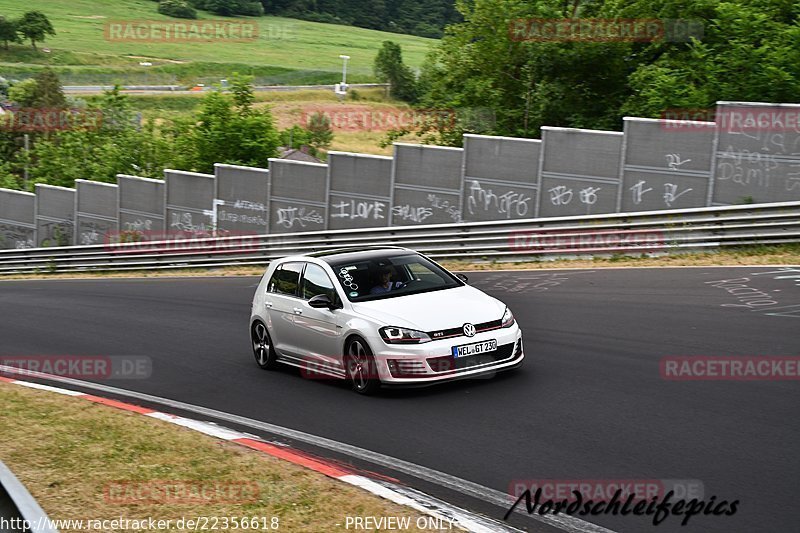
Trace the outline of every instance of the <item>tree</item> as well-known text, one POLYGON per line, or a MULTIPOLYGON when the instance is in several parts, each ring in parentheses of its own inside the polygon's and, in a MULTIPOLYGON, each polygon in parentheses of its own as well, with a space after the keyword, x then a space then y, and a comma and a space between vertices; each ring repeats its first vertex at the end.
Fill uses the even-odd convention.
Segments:
POLYGON ((390 94, 394 97, 409 102, 415 102, 417 98, 416 80, 414 75, 408 67, 403 63, 402 56, 402 52, 400 46, 392 41, 384 41, 374 61, 374 71, 376 76, 380 81, 389 83, 390 87, 390 94))
POLYGON ((138 125, 125 95, 119 94, 118 87, 105 92, 98 102, 90 105, 86 112, 86 121, 76 116, 74 126, 36 140, 32 149, 31 177, 36 182, 73 187, 75 179, 86 179, 114 183, 118 174, 132 174, 145 177, 161 177, 164 168, 172 167, 176 156, 172 138, 157 131, 153 121, 138 125), (93 120, 98 116, 103 117, 101 122, 93 120))
POLYGON ((243 76, 234 72, 231 83, 231 91, 233 94, 233 103, 241 115, 249 114, 252 110, 252 106, 255 101, 255 97, 252 84, 254 76, 243 76))
POLYGON ((202 107, 198 116, 190 122, 185 121, 177 124, 173 134, 180 167, 201 172, 213 172, 215 162, 265 167, 269 165, 269 158, 276 157, 280 139, 271 114, 268 109, 257 109, 253 107, 254 98, 251 78, 234 75, 232 83, 233 96, 214 91, 204 97, 202 107))
POLYGON ((27 107, 54 108, 64 108, 67 104, 60 81, 56 73, 51 68, 46 68, 33 76, 36 84, 27 107))
POLYGON ((315 154, 321 149, 327 149, 331 144, 334 135, 331 126, 331 120, 329 116, 319 112, 314 112, 309 118, 307 128, 309 135, 308 143, 314 150, 315 154))
POLYGON ((797 3, 778 0, 735 0, 722 3, 706 1, 681 5, 674 1, 659 0, 651 3, 638 0, 630 3, 610 2, 619 5, 620 16, 627 16, 629 9, 643 17, 702 21, 702 34, 682 42, 656 41, 638 46, 637 54, 640 60, 628 80, 630 91, 620 113, 656 117, 668 108, 712 108, 717 100, 750 101, 797 102, 800 91, 800 7, 797 3))
POLYGON ((31 41, 32 46, 36 51, 36 42, 43 42, 47 35, 54 36, 56 32, 46 15, 39 11, 29 11, 24 14, 20 20, 16 24, 18 32, 31 41))
POLYGON ((455 0, 261 0, 265 13, 320 22, 344 24, 376 29, 399 33, 408 33, 427 37, 440 38, 445 25, 460 21, 460 15, 454 6, 455 0))
POLYGON ((37 83, 35 79, 31 78, 15 83, 8 88, 8 97, 10 101, 16 104, 20 107, 33 107, 34 95, 37 89, 37 83))
POLYGON ((798 3, 779 0, 730 0, 722 3, 711 0, 540 0, 534 3, 517 0, 461 0, 456 3, 464 21, 448 27, 445 35, 428 56, 418 80, 420 105, 437 109, 462 109, 489 108, 496 114, 495 134, 525 137, 538 135, 541 125, 620 130, 624 114, 656 118, 672 108, 710 108, 718 100, 796 102, 800 91, 800 29, 798 3), (664 25, 664 35, 639 42, 628 40, 593 41, 589 39, 533 40, 525 32, 525 21, 569 19, 660 20, 664 25), (692 27, 681 28, 681 21, 691 23, 703 31, 692 36, 692 27))
POLYGON ((281 131, 280 136, 281 146, 293 149, 298 149, 305 145, 306 146, 310 146, 311 140, 311 135, 309 130, 297 124, 291 125, 291 127, 281 131))
POLYGON ((215 14, 223 16, 239 15, 252 16, 262 16, 264 13, 264 9, 260 2, 256 0, 203 0, 195 4, 198 8, 207 10, 215 14))
POLYGON ((49 67, 37 73, 34 77, 14 84, 8 90, 8 98, 22 108, 62 108, 66 107, 66 99, 59 79, 56 73, 49 67))
POLYGON ((197 18, 196 10, 184 0, 160 0, 158 8, 158 12, 161 14, 177 18, 193 19, 197 18))
POLYGON ((423 88, 422 105, 438 109, 463 109, 490 108, 496 115, 495 134, 526 137, 538 135, 540 126, 545 125, 613 129, 619 122, 617 111, 625 95, 626 80, 630 70, 630 61, 627 56, 630 42, 596 42, 568 40, 545 42, 527 40, 509 31, 515 21, 537 19, 558 20, 575 16, 590 18, 603 16, 598 10, 602 2, 593 2, 582 5, 580 1, 543 0, 539 2, 521 2, 514 0, 476 0, 470 3, 460 1, 457 5, 465 21, 449 27, 444 38, 427 59, 420 77, 420 84, 423 88))
POLYGON ((21 40, 18 33, 17 26, 14 22, 4 17, 0 17, 0 39, 4 44, 4 48, 8 51, 10 42, 17 43, 21 42, 21 40))

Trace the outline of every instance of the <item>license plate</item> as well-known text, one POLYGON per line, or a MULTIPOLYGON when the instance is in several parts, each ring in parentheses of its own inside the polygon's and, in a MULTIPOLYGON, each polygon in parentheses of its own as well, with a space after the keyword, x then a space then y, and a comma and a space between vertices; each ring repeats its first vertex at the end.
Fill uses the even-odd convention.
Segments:
POLYGON ((494 339, 485 341, 465 345, 455 346, 452 347, 452 355, 456 358, 463 357, 491 352, 497 350, 497 341, 494 339))

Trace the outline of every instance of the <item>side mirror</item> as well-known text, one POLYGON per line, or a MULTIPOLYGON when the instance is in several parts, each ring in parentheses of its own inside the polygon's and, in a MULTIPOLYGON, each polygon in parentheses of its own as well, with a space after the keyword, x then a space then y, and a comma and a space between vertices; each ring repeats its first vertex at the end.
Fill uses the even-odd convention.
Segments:
POLYGON ((309 306, 313 308, 326 308, 330 310, 338 308, 330 299, 327 295, 321 294, 311 298, 308 302, 309 306))
POLYGON ((461 273, 456 273, 455 276, 460 280, 465 283, 469 282, 468 281, 468 277, 465 275, 461 273))

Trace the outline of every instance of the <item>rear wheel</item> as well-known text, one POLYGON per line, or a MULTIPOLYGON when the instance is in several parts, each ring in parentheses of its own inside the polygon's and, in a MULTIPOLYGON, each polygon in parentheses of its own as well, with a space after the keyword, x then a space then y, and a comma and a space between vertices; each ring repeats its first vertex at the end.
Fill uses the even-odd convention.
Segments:
POLYGON ((381 383, 377 375, 377 368, 371 351, 366 342, 359 338, 355 338, 348 343, 345 357, 347 377, 351 381, 353 389, 356 393, 367 395, 374 394, 380 387, 381 383))
POLYGON ((255 322, 251 329, 251 336, 255 360, 260 368, 265 369, 273 369, 277 365, 275 353, 273 349, 271 339, 265 325, 261 322, 255 322))

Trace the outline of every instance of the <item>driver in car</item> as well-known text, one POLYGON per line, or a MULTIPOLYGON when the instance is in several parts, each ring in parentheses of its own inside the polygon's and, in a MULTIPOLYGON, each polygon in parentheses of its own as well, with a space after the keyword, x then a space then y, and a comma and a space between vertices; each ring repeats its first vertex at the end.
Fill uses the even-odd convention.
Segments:
POLYGON ((392 271, 389 267, 384 267, 379 271, 380 278, 380 282, 370 289, 370 294, 379 294, 388 292, 402 287, 404 283, 391 281, 392 271))

